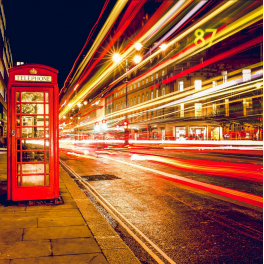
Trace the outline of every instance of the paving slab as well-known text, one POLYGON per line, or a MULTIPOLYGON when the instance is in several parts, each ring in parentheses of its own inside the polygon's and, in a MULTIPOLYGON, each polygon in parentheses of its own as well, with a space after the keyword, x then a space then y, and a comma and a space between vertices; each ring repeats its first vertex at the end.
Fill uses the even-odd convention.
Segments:
MULTIPOLYGON (((11 260, 10 264, 48 264, 46 263, 53 264, 88 264, 86 263, 93 264, 108 264, 103 254, 101 253, 95 253, 91 254, 87 254, 71 255, 61 256, 41 257, 37 258, 17 259, 11 260)), ((9 262, 4 263, 3 261, 3 264, 9 264, 9 262)), ((0 260, 0 264, 2 264, 1 262, 0 260)))
POLYGON ((87 225, 82 217, 83 216, 71 217, 57 217, 56 216, 52 217, 38 218, 38 227, 44 227, 61 226, 74 226, 87 225))
MULTIPOLYGON (((10 244, 10 243, 18 241, 22 241, 23 233, 23 228, 13 229, 15 228, 0 228, 0 243, 6 244, 10 244)), ((1 252, 1 248, 0 250, 1 252)))
POLYGON ((12 218, 8 219, 1 219, 0 224, 0 228, 15 228, 13 229, 20 228, 24 228, 37 227, 37 218, 33 217, 23 217, 25 218, 20 218, 16 219, 12 218))
MULTIPOLYGON (((92 237, 92 235, 90 231, 87 226, 68 226, 64 227, 57 227, 37 228, 26 228, 24 229, 23 238, 24 241, 31 240, 40 240, 51 239, 72 238, 84 238, 92 237)), ((0 230, 0 234, 1 236, 1 232, 0 230)))
POLYGON ((18 241, 13 243, 7 244, 1 243, 0 246, 0 259, 6 259, 25 258, 44 256, 47 256, 51 255, 51 246, 50 241, 42 240, 38 241, 18 241))
POLYGON ((101 251, 99 247, 94 238, 74 238, 72 239, 61 239, 51 240, 53 255, 68 255, 75 254, 94 253, 101 253, 101 251))

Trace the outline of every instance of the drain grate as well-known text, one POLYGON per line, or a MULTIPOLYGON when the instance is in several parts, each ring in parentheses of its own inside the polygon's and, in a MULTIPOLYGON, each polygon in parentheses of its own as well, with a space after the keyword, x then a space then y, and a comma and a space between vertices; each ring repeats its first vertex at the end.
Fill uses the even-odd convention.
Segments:
POLYGON ((86 180, 87 181, 94 181, 109 180, 122 179, 114 175, 110 174, 102 174, 100 175, 95 175, 81 176, 81 178, 86 180))

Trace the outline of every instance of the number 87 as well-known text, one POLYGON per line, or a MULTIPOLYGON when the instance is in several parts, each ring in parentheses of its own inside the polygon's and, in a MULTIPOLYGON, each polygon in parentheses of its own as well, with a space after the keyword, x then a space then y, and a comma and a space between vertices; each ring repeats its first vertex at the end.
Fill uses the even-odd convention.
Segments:
POLYGON ((205 41, 203 37, 206 31, 207 32, 212 32, 212 33, 208 46, 209 47, 211 46, 214 38, 217 31, 217 29, 206 29, 205 32, 201 29, 197 29, 195 32, 195 35, 196 37, 194 41, 195 45, 198 45, 198 41, 201 40, 202 42, 202 46, 205 45, 205 41))

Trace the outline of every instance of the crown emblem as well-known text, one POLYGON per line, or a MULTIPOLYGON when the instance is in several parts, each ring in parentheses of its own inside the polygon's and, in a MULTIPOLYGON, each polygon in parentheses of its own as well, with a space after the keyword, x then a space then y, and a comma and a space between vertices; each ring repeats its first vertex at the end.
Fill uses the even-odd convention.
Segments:
POLYGON ((30 70, 30 74, 37 74, 37 70, 33 68, 33 69, 30 70))

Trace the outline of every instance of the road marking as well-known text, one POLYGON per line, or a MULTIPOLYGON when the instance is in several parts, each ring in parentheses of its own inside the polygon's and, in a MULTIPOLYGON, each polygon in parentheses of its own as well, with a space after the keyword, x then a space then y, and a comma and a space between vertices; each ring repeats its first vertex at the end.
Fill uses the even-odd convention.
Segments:
POLYGON ((87 182, 83 180, 81 176, 80 176, 70 167, 64 162, 60 159, 60 163, 65 167, 73 174, 78 178, 85 188, 87 188, 94 196, 97 200, 114 218, 142 247, 146 250, 148 254, 160 264, 165 264, 154 252, 129 229, 118 216, 118 215, 122 217, 124 221, 125 221, 141 236, 157 251, 170 263, 172 264, 176 264, 173 260, 166 255, 162 250, 147 237, 136 227, 127 219, 119 212, 106 200, 87 182))
POLYGON ((215 185, 193 180, 183 177, 168 173, 149 168, 142 166, 123 161, 114 159, 106 156, 98 155, 101 157, 115 161, 121 163, 136 167, 140 169, 149 171, 171 178, 187 183, 188 183, 193 186, 193 185, 200 186, 204 188, 209 189, 213 192, 217 194, 222 193, 219 195, 230 197, 230 195, 237 197, 234 199, 245 202, 246 199, 248 201, 246 202, 259 207, 263 207, 263 197, 243 192, 238 191, 231 189, 215 185), (229 194, 229 196, 226 195, 229 194))

